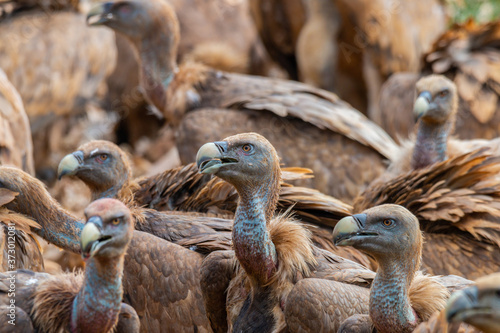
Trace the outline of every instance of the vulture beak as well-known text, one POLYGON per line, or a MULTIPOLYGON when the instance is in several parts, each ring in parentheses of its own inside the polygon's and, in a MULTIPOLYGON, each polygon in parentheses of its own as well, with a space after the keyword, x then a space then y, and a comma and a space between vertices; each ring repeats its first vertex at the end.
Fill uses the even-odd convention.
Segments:
POLYGON ((451 295, 447 303, 445 310, 446 318, 448 322, 460 322, 464 321, 472 316, 476 316, 480 314, 484 314, 487 309, 482 309, 478 307, 478 290, 477 286, 472 286, 465 289, 456 292, 451 295))
POLYGON ((102 246, 104 244, 112 237, 103 235, 101 231, 103 227, 103 223, 101 218, 97 216, 91 216, 88 220, 83 229, 81 233, 81 244, 82 256, 84 260, 87 260, 95 255, 102 246))
POLYGON ((207 174, 213 174, 217 173, 220 168, 224 165, 233 164, 238 162, 238 160, 226 156, 228 149, 228 143, 224 141, 220 141, 218 142, 213 142, 204 144, 199 150, 197 154, 196 160, 200 173, 207 174))
POLYGON ((414 109, 413 109, 415 120, 417 121, 429 110, 432 97, 431 93, 428 91, 424 91, 419 94, 419 95, 414 104, 414 109))
POLYGON ((94 7, 88 12, 87 16, 86 21, 89 26, 96 26, 105 24, 113 19, 113 15, 110 11, 113 5, 113 2, 106 2, 98 5, 94 7))
POLYGON ((360 237, 373 236, 377 234, 372 233, 368 233, 363 231, 366 223, 367 215, 365 214, 357 214, 352 216, 342 218, 336 225, 333 232, 333 240, 335 245, 340 246, 348 246, 353 244, 355 240, 360 237))
POLYGON ((57 175, 59 180, 66 175, 72 175, 76 174, 77 170, 83 165, 84 157, 84 153, 81 151, 76 151, 72 153, 65 156, 61 161, 58 167, 57 175))

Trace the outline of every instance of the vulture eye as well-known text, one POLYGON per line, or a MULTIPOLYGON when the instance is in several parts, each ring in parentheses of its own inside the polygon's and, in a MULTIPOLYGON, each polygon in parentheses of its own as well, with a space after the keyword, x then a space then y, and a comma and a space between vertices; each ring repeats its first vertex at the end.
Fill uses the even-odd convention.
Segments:
POLYGON ((108 155, 106 154, 100 154, 98 157, 99 160, 103 162, 107 160, 108 159, 108 155))
POLYGON ((252 146, 249 144, 244 144, 242 148, 244 152, 250 152, 252 150, 252 146))
POLYGON ((394 220, 390 219, 384 219, 383 221, 383 225, 387 227, 389 227, 393 225, 394 224, 394 220))
POLYGON ((121 224, 119 223, 121 222, 120 219, 116 218, 112 220, 112 224, 115 225, 121 224))
POLYGON ((444 97, 448 95, 449 94, 449 90, 445 89, 447 90, 444 90, 440 92, 439 93, 439 97, 444 97))
POLYGON ((119 8, 119 12, 122 14, 129 15, 132 11, 132 7, 130 5, 126 4, 122 4, 119 8))

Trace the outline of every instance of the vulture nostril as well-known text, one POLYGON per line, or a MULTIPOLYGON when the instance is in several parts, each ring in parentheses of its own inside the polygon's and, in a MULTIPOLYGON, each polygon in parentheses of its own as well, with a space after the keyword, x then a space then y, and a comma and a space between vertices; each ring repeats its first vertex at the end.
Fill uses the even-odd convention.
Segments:
POLYGON ((221 141, 217 142, 214 142, 214 143, 217 147, 219 149, 220 153, 226 153, 228 149, 228 145, 227 142, 221 141))

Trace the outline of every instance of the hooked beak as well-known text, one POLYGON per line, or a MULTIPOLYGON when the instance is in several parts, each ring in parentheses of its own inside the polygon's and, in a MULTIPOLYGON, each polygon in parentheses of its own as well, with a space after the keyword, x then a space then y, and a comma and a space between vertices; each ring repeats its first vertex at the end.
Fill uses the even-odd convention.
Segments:
POLYGON ((352 216, 342 218, 336 225, 333 232, 333 240, 335 245, 340 246, 347 246, 352 245, 357 238, 362 237, 373 236, 377 234, 372 233, 368 233, 362 232, 365 226, 367 215, 365 214, 357 214, 352 216))
POLYGON ((103 226, 102 219, 97 216, 91 216, 88 220, 81 233, 81 246, 82 256, 84 260, 87 260, 95 255, 102 246, 104 244, 112 237, 110 236, 103 235, 101 231, 103 226))
POLYGON ((114 19, 113 15, 110 11, 113 5, 113 2, 105 2, 107 3, 102 3, 94 7, 88 12, 87 16, 86 21, 89 26, 96 26, 105 24, 114 19))
POLYGON ((76 151, 72 153, 65 156, 61 161, 58 167, 57 175, 59 180, 66 175, 72 176, 70 175, 75 175, 79 168, 83 165, 84 157, 84 153, 81 151, 76 151))
POLYGON ((419 95, 414 104, 414 108, 413 111, 416 122, 417 121, 429 110, 432 97, 431 93, 428 91, 424 91, 419 94, 419 95))
POLYGON ((213 142, 204 144, 198 151, 196 159, 197 165, 201 173, 206 174, 214 174, 224 165, 237 163, 239 161, 235 159, 224 156, 228 151, 228 143, 224 141, 220 141, 218 142, 213 142))
POLYGON ((448 301, 445 310, 447 322, 458 322, 467 321, 467 318, 480 313, 482 309, 476 309, 478 300, 478 290, 477 286, 472 286, 465 289, 456 292, 451 295, 448 301))

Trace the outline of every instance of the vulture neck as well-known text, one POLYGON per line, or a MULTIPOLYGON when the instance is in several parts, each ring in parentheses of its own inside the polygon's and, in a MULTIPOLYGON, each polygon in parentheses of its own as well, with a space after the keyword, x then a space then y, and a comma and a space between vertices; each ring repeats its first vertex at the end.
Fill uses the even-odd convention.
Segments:
POLYGON ((379 332, 413 332, 420 320, 418 316, 411 306, 409 295, 410 286, 417 270, 420 266, 421 248, 412 248, 412 250, 402 254, 398 258, 382 259, 377 258, 379 265, 376 276, 372 285, 370 294, 369 309, 371 320, 379 332))
POLYGON ((71 326, 72 332, 96 332, 95 328, 98 327, 100 332, 110 332, 117 321, 121 307, 122 291, 122 275, 124 263, 124 256, 114 258, 92 258, 86 265, 84 281, 83 285, 74 301, 71 322, 71 326))
POLYGON ((161 111, 165 109, 167 100, 166 97, 166 91, 173 79, 177 70, 176 55, 177 57, 177 43, 173 42, 174 37, 167 34, 157 33, 155 37, 145 39, 136 44, 140 62, 140 76, 141 84, 150 102, 161 111))
POLYGON ((435 163, 441 162, 447 160, 447 142, 448 136, 452 129, 453 122, 447 122, 444 124, 431 124, 421 121, 418 127, 417 137, 412 158, 412 168, 417 169, 426 167, 435 163))
POLYGON ((107 186, 89 186, 92 194, 92 201, 94 201, 103 198, 121 198, 122 194, 129 185, 128 176, 127 178, 123 177, 117 183, 113 185, 107 186))
POLYGON ((63 249, 76 253, 80 253, 80 235, 83 228, 84 224, 62 208, 44 189, 42 193, 31 193, 29 198, 24 201, 25 195, 17 196, 18 206, 12 210, 30 217, 41 225, 41 229, 35 229, 34 232, 47 241, 63 249), (31 198, 36 198, 36 202, 32 201, 31 198))
POLYGON ((249 276, 260 285, 266 284, 275 272, 277 268, 277 259, 276 250, 267 227, 275 212, 279 195, 280 185, 280 172, 279 170, 257 184, 254 183, 243 186, 235 186, 239 194, 240 200, 236 211, 232 236, 236 257, 249 276))

